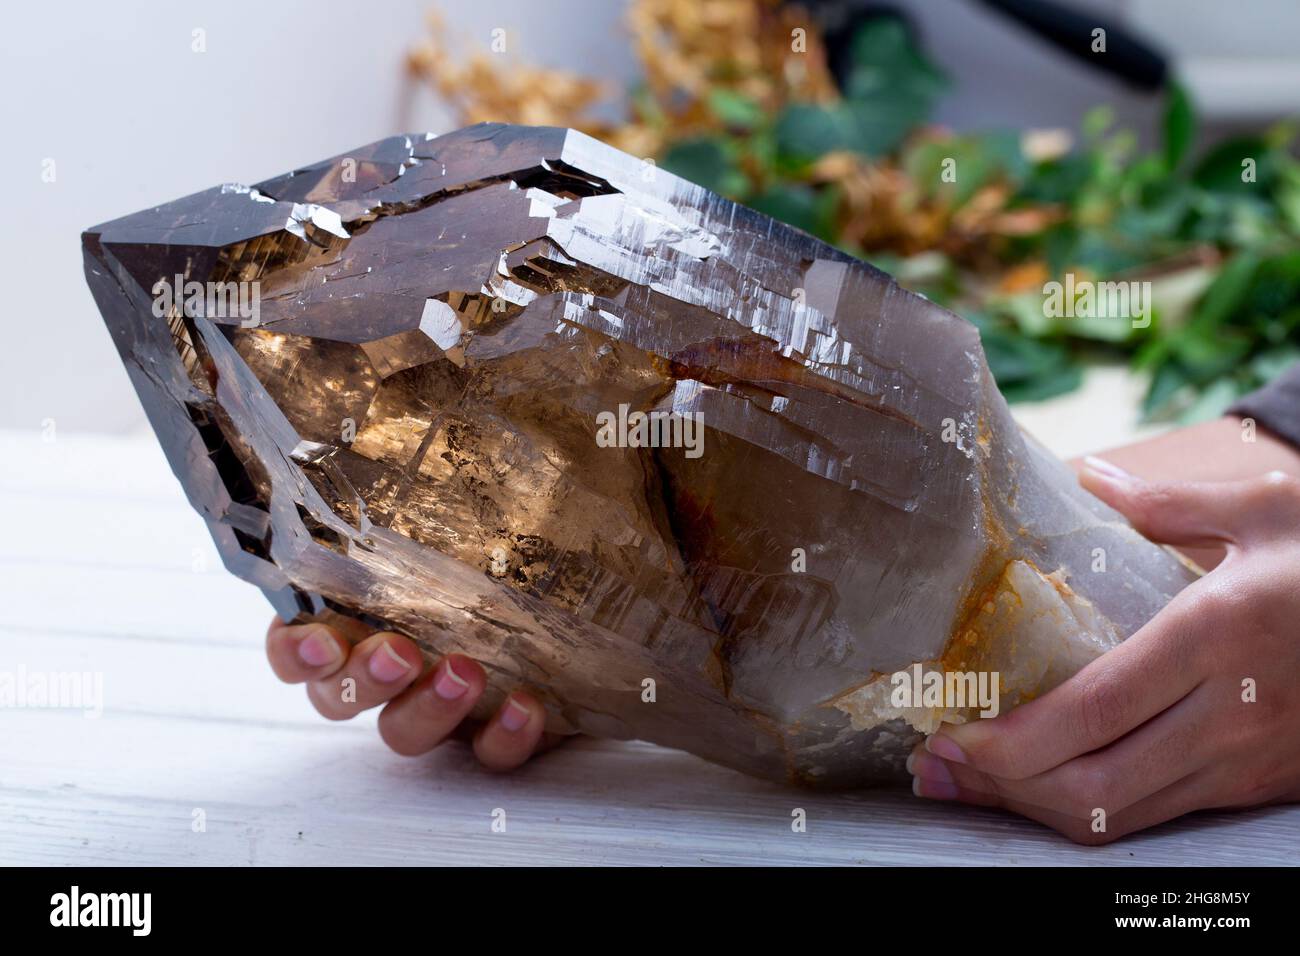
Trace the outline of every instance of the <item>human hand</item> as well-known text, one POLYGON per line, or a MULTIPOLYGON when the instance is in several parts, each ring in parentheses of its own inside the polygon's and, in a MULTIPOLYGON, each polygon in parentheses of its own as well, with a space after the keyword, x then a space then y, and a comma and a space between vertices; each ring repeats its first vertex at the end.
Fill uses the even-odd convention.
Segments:
POLYGON ((510 770, 524 763, 530 757, 563 737, 544 733, 545 713, 540 701, 519 689, 509 695, 493 716, 474 731, 467 717, 486 688, 486 674, 481 666, 464 655, 450 654, 422 676, 423 659, 415 643, 398 633, 378 632, 351 646, 333 629, 323 624, 286 625, 276 616, 267 632, 267 657, 276 676, 288 683, 306 683, 309 701, 329 720, 344 720, 384 703, 377 725, 382 739, 394 752, 412 757, 432 750, 450 736, 473 732, 473 749, 480 763, 492 770, 510 770), (349 677, 355 681, 354 692, 345 696, 343 681, 349 677))
POLYGON ((1300 480, 1278 472, 1249 480, 1215 483, 1145 482, 1100 459, 1088 459, 1079 478, 1086 488, 1128 517, 1138 531, 1155 541, 1183 548, 1224 549, 1225 556, 1215 569, 1180 593, 1143 628, 1044 696, 996 718, 943 727, 914 751, 907 764, 918 796, 1001 807, 1046 824, 1081 844, 1101 844, 1201 808, 1236 808, 1300 800, 1300 480))

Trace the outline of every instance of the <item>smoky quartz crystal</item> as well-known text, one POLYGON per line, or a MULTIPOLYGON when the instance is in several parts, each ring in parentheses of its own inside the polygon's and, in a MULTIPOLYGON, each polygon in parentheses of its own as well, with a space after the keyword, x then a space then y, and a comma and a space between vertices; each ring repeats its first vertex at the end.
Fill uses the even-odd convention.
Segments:
POLYGON ((484 713, 520 684, 546 702, 550 729, 656 741, 757 775, 815 785, 857 785, 899 776, 909 746, 941 721, 974 718, 974 707, 897 701, 891 674, 908 671, 997 674, 1002 709, 1045 691, 1148 621, 1195 574, 1077 486, 1069 470, 1015 426, 986 366, 976 328, 852 256, 575 131, 485 124, 440 136, 397 136, 252 186, 224 185, 96 227, 83 234, 86 279, 188 500, 205 518, 230 571, 262 588, 282 616, 358 622, 409 634, 432 660, 454 650, 477 658, 491 675, 484 713))

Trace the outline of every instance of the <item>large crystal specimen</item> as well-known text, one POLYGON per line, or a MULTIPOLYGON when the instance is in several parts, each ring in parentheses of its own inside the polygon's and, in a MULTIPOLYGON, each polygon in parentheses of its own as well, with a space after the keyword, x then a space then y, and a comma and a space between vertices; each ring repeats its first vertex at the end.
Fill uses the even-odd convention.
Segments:
POLYGON ((520 683, 547 702, 552 729, 648 739, 753 773, 815 784, 856 784, 898 775, 908 747, 942 718, 966 719, 971 709, 895 705, 889 675, 910 668, 999 672, 1003 708, 1047 689, 1140 626, 1193 575, 1078 487, 1067 469, 1016 428, 987 370, 976 329, 845 253, 573 131, 487 124, 440 136, 395 137, 251 187, 225 185, 91 229, 83 235, 87 279, 146 410, 193 505, 205 516, 230 571, 262 587, 282 616, 344 615, 411 635, 430 657, 457 650, 481 660, 492 677, 485 710, 520 683))

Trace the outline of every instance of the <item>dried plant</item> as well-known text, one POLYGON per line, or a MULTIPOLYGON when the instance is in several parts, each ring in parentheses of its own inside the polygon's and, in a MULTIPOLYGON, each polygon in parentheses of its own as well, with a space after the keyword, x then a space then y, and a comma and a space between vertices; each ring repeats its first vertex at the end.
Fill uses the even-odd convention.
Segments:
POLYGON ((866 20, 854 34, 846 73, 837 84, 813 18, 797 7, 770 0, 633 0, 627 16, 628 42, 639 61, 642 80, 625 96, 616 122, 598 118, 619 91, 569 72, 521 66, 482 51, 464 56, 435 14, 429 38, 410 54, 410 71, 451 105, 462 124, 490 120, 578 128, 880 264, 909 286, 953 307, 979 326, 998 382, 1012 399, 1044 398, 1071 389, 1081 380, 1080 358, 1106 352, 1125 354, 1152 376, 1145 413, 1191 420, 1211 415, 1300 356, 1300 165, 1291 154, 1289 125, 1221 144, 1193 162, 1187 152, 1195 129, 1191 104, 1176 86, 1169 97, 1162 150, 1137 155, 1131 133, 1112 130, 1103 107, 1086 117, 1077 149, 1063 131, 957 134, 931 124, 931 108, 947 84, 897 20, 866 20), (1044 316, 1045 282, 1068 273, 1081 278, 1142 279, 1156 288, 1154 321, 1143 327, 1114 322, 1066 322, 1044 316))

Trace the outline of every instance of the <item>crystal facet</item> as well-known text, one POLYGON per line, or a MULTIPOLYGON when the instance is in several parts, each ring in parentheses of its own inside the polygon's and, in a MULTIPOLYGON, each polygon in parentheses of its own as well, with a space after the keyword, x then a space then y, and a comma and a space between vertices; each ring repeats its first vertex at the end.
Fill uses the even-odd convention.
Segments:
POLYGON ((971 709, 895 706, 889 675, 913 667, 1000 674, 1003 708, 1044 691, 1138 628, 1194 575, 1078 487, 1068 469, 1016 428, 987 370, 975 327, 898 286, 885 274, 804 234, 571 130, 484 124, 441 136, 395 137, 251 187, 225 185, 88 230, 83 237, 87 279, 151 421, 194 507, 205 516, 230 571, 262 587, 282 616, 353 620, 411 635, 430 659, 454 650, 481 660, 491 676, 482 714, 521 683, 546 702, 550 729, 653 740, 759 775, 813 784, 854 785, 899 775, 908 748, 941 719, 970 718, 971 709))

